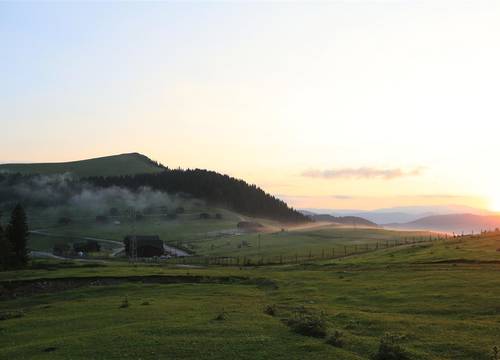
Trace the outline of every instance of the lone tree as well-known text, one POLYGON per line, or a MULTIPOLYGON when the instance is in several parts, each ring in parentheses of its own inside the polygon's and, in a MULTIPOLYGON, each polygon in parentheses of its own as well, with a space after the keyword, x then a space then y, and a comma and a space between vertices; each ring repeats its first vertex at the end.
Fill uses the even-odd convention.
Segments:
POLYGON ((13 251, 12 266, 23 266, 27 264, 28 258, 27 244, 28 236, 28 227, 26 214, 22 206, 19 203, 13 210, 11 214, 11 218, 6 230, 7 238, 13 251))
MULTIPOLYGON (((8 268, 12 259, 12 251, 10 243, 6 237, 0 222, 0 270, 8 268)), ((0 212, 0 216, 1 218, 1 214, 0 212)))

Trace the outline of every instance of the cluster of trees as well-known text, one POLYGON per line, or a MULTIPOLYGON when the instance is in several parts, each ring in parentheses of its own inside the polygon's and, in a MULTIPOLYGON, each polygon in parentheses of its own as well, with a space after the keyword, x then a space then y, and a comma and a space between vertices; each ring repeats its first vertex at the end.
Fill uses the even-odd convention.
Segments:
POLYGON ((28 263, 28 252, 27 247, 28 233, 27 216, 22 206, 19 204, 14 207, 12 211, 10 220, 4 231, 0 223, 0 270, 23 267, 28 263))
POLYGON ((85 180, 97 186, 104 187, 117 186, 135 190, 145 186, 169 193, 185 193, 204 200, 211 204, 225 207, 246 215, 267 218, 287 222, 304 222, 311 221, 307 217, 290 207, 284 202, 265 192, 255 185, 251 185, 241 180, 212 171, 197 169, 166 169, 162 172, 154 174, 143 174, 128 176, 96 177, 90 177, 85 180))

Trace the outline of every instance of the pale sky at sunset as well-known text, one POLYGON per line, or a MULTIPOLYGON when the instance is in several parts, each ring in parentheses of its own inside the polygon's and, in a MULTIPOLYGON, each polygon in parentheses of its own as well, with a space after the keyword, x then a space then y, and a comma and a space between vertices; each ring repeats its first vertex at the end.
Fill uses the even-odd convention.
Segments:
POLYGON ((369 209, 401 205, 458 204, 500 210, 500 1, 393 1, 362 1, 282 3, 250 2, 214 3, 0 3, 0 162, 64 161, 138 151, 171 167, 196 167, 212 169, 244 179, 298 207, 369 209))

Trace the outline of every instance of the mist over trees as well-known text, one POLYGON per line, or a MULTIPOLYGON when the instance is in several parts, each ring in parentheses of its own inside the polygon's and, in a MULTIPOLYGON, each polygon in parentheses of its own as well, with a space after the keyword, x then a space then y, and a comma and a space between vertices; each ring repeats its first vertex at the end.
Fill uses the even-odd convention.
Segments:
POLYGON ((110 208, 124 208, 133 207, 141 211, 151 206, 178 206, 175 198, 161 191, 156 191, 143 187, 133 192, 125 188, 115 187, 101 188, 67 174, 40 175, 36 174, 25 175, 17 174, 0 174, 0 209, 11 210, 17 203, 21 203, 29 210, 33 209, 44 210, 51 213, 63 209, 60 215, 60 222, 72 221, 67 215, 69 210, 84 211, 89 215, 108 212, 110 208))
POLYGON ((255 185, 251 185, 242 180, 238 179, 212 171, 199 169, 167 169, 161 173, 151 174, 142 174, 130 176, 98 177, 92 177, 84 179, 95 186, 107 188, 115 186, 127 188, 135 191, 145 186, 155 190, 164 191, 168 193, 185 193, 204 200, 210 204, 225 207, 242 214, 288 222, 305 222, 310 221, 306 216, 291 208, 283 201, 265 192, 255 185))
MULTIPOLYGON (((121 176, 77 178, 67 174, 44 175, 0 174, 0 206, 4 209, 10 209, 17 203, 22 203, 29 209, 35 208, 48 210, 57 208, 78 209, 95 213, 102 213, 117 207, 127 208, 131 207, 141 210, 151 207, 167 206, 178 209, 177 197, 190 197, 204 200, 207 204, 226 208, 245 215, 266 218, 286 222, 306 222, 311 220, 299 212, 291 208, 283 201, 265 192, 255 185, 251 185, 242 180, 212 171, 196 169, 181 170, 164 168, 164 171, 158 173, 121 176)), ((67 216, 61 212, 62 217, 67 216)))

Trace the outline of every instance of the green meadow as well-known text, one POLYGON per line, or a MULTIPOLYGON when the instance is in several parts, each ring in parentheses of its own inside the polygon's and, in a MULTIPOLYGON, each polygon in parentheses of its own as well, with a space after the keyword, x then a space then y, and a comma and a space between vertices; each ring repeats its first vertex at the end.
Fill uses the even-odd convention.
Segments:
POLYGON ((0 320, 0 358, 33 359, 120 359, 124 358, 137 359, 222 359, 231 358, 254 359, 326 359, 369 359, 378 351, 380 338, 389 332, 410 359, 492 359, 493 347, 500 345, 500 250, 500 235, 490 235, 437 241, 378 250, 334 260, 327 260, 294 265, 251 267, 211 267, 191 268, 152 264, 131 265, 120 261, 98 263, 70 261, 36 260, 27 270, 0 272, 0 281, 4 295, 0 301, 0 312, 6 320, 0 320), (325 337, 312 337, 293 331, 290 321, 298 314, 312 314, 321 318, 326 331, 325 337), (336 332, 341 333, 342 347, 333 346, 326 340, 336 332), (39 289, 28 294, 21 289, 16 297, 11 296, 19 289, 20 280, 28 290, 31 285, 39 289), (48 285, 51 281, 68 281, 66 287, 52 287, 48 285), (89 282, 76 287, 70 284, 76 279, 89 282), (109 279, 100 283, 95 279, 109 279))
MULTIPOLYGON (((156 213, 145 215, 139 220, 133 221, 125 214, 110 217, 107 223, 97 223, 94 216, 83 214, 72 217, 71 224, 58 224, 58 216, 42 216, 36 213, 31 216, 31 228, 42 231, 44 235, 36 233, 30 235, 29 247, 33 250, 42 251, 52 251, 54 244, 63 242, 70 243, 78 242, 85 237, 122 242, 125 236, 133 233, 141 235, 157 235, 168 245, 185 249, 195 255, 213 257, 239 257, 257 261, 261 259, 275 260, 281 258, 286 259, 323 257, 329 258, 355 252, 360 252, 380 247, 387 247, 404 242, 426 241, 431 237, 435 238, 439 235, 423 231, 397 231, 374 228, 352 228, 329 224, 312 224, 305 227, 286 226, 273 221, 246 217, 225 209, 210 207, 198 202, 184 202, 185 213, 179 214, 176 219, 167 219, 164 215, 156 213), (258 232, 246 232, 236 227, 242 219, 261 223, 264 227, 258 232), (211 219, 199 219, 202 212, 210 215, 211 219), (215 214, 221 214, 221 219, 215 219, 215 214)), ((112 252, 120 245, 102 241, 103 257, 112 252)))

